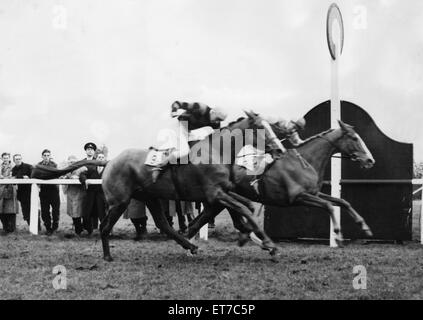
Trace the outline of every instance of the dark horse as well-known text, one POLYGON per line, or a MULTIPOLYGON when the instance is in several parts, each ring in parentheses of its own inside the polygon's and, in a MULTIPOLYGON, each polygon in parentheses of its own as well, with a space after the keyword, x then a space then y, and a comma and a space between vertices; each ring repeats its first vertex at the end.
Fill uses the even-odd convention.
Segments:
MULTIPOLYGON (((371 154, 362 140, 354 130, 352 126, 339 121, 340 129, 331 129, 309 138, 295 150, 290 150, 280 158, 276 160, 267 167, 263 174, 257 177, 246 174, 246 168, 234 165, 233 170, 234 182, 236 186, 235 191, 251 200, 265 204, 277 206, 300 206, 317 207, 327 210, 331 217, 336 235, 336 241, 341 245, 342 237, 339 222, 334 214, 333 205, 345 208, 367 237, 373 235, 362 217, 352 207, 348 202, 342 199, 335 198, 320 192, 323 182, 324 171, 332 155, 339 152, 344 154, 353 161, 358 161, 363 168, 371 168, 375 162, 371 154), (298 160, 299 154, 308 162, 303 164, 298 160), (251 185, 255 183, 259 184, 256 188, 251 185)), ((211 218, 215 216, 217 212, 205 211, 191 222, 189 229, 188 238, 194 236, 203 225, 211 218)), ((235 226, 241 233, 245 242, 251 229, 245 221, 237 215, 230 211, 235 226)), ((279 136, 278 127, 273 127, 274 132, 279 136)))
MULTIPOLYGON (((236 155, 243 146, 247 144, 257 145, 259 140, 268 142, 276 150, 280 145, 269 135, 267 130, 246 130, 250 129, 263 129, 267 123, 261 118, 253 113, 246 112, 249 118, 240 119, 196 144, 196 148, 206 155, 210 162, 206 163, 179 165, 171 165, 163 171, 156 183, 152 183, 151 166, 144 165, 149 150, 132 149, 126 150, 112 160, 108 162, 104 170, 102 185, 108 206, 108 213, 101 223, 101 236, 103 247, 104 259, 111 261, 108 235, 112 228, 127 207, 131 198, 145 202, 150 211, 157 226, 185 248, 196 254, 198 248, 187 239, 170 227, 166 218, 161 209, 160 199, 194 201, 201 201, 207 209, 213 212, 218 212, 226 208, 246 219, 253 232, 263 239, 263 247, 273 254, 276 250, 276 246, 265 233, 261 231, 252 217, 253 206, 249 200, 233 192, 232 173, 231 167, 236 155), (230 150, 223 154, 221 150, 222 143, 217 144, 213 142, 224 140, 226 134, 230 135, 230 150), (221 162, 224 155, 229 156, 229 163, 221 162)), ((61 170, 36 166, 32 176, 37 178, 48 179, 55 178, 88 163, 81 161, 61 170)))

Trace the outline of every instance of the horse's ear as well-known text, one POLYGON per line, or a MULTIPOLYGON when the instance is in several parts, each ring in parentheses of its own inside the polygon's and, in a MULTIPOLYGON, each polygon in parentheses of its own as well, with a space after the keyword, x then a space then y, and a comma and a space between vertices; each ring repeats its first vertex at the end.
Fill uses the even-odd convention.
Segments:
POLYGON ((343 131, 348 131, 348 127, 347 126, 343 121, 339 120, 338 119, 338 123, 340 127, 343 131))
POLYGON ((244 113, 249 117, 247 118, 254 119, 255 118, 254 113, 252 111, 248 111, 244 110, 244 113))

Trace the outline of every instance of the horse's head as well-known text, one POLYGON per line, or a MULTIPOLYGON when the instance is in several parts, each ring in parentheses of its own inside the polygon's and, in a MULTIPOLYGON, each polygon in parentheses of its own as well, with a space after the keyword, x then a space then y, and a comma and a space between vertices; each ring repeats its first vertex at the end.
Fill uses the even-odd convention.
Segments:
POLYGON ((372 155, 361 138, 353 128, 353 126, 347 124, 339 120, 338 121, 342 133, 340 138, 333 142, 340 152, 346 154, 353 161, 359 161, 361 166, 367 169, 372 167, 376 163, 372 155))
POLYGON ((251 127, 258 129, 263 129, 258 131, 257 139, 264 139, 267 148, 268 146, 272 149, 278 149, 283 152, 285 149, 275 134, 269 122, 257 114, 252 111, 244 111, 248 117, 251 127))

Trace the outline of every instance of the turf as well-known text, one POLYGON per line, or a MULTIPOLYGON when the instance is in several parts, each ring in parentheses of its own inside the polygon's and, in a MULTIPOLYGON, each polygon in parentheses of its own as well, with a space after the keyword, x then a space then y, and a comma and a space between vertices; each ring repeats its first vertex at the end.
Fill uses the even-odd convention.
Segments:
POLYGON ((267 253, 250 242, 241 248, 236 245, 237 236, 227 214, 223 213, 216 221, 216 228, 210 231, 208 242, 196 240, 201 249, 197 256, 188 256, 185 251, 174 242, 159 234, 150 219, 148 227, 150 233, 145 241, 133 242, 134 230, 129 221, 121 219, 114 230, 111 251, 115 260, 109 263, 102 260, 101 242, 98 235, 78 238, 72 237, 71 220, 63 213, 59 232, 51 237, 30 235, 19 216, 17 233, 0 237, 0 299, 423 299, 423 247, 414 241, 403 245, 383 244, 351 244, 341 248, 329 248, 326 244, 306 243, 278 243, 280 250, 279 262, 272 261, 267 253), (353 286, 353 267, 361 264, 367 269, 367 289, 357 291, 353 286), (63 265, 66 269, 66 289, 56 290, 53 286, 53 267, 63 265))

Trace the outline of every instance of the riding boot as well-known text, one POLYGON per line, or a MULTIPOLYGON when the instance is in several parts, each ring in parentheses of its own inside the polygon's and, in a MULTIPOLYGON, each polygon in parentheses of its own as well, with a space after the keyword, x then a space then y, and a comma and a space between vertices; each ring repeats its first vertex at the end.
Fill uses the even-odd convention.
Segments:
POLYGON ((153 168, 152 171, 152 182, 155 183, 156 183, 161 171, 162 171, 162 168, 153 168))

